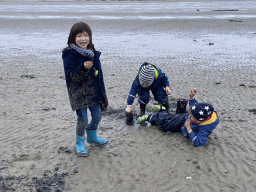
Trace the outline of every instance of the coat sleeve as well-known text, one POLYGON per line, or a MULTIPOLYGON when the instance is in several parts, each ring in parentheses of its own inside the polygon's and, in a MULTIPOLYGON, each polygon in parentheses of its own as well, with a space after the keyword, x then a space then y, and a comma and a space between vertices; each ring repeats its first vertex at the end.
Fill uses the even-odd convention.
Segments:
POLYGON ((104 82, 103 72, 102 70, 100 58, 101 52, 97 51, 95 51, 95 53, 94 60, 93 60, 95 67, 96 65, 96 70, 99 70, 99 76, 100 84, 99 84, 104 100, 102 104, 103 104, 105 105, 101 105, 101 107, 102 111, 106 110, 106 108, 108 105, 108 101, 107 97, 106 90, 104 82))
POLYGON ((183 125, 181 130, 184 136, 188 138, 189 136, 187 129, 185 126, 186 125, 183 125))
POLYGON ((189 135, 190 139, 195 147, 203 146, 207 141, 208 141, 207 136, 203 131, 199 130, 199 131, 195 133, 193 130, 189 135))
POLYGON ((128 96, 127 101, 127 105, 132 105, 134 101, 135 97, 138 92, 140 84, 139 86, 137 78, 139 77, 136 76, 135 80, 134 80, 128 96))
POLYGON ((189 100, 189 107, 199 102, 195 99, 192 100, 189 100))
POLYGON ((63 58, 65 73, 66 76, 70 76, 71 80, 74 82, 80 82, 86 79, 87 75, 89 70, 85 68, 83 63, 77 65, 77 61, 74 55, 72 54, 70 54, 63 58))
POLYGON ((168 77, 164 74, 166 73, 164 73, 159 69, 158 68, 159 72, 163 73, 161 74, 162 78, 161 76, 161 82, 164 87, 169 87, 170 86, 169 83, 168 77))

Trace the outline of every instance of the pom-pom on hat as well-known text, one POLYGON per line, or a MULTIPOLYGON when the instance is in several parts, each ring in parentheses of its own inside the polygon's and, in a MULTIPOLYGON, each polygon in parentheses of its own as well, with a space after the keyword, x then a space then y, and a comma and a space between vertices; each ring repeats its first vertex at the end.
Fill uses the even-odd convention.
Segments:
POLYGON ((139 80, 147 83, 152 83, 154 79, 155 75, 155 71, 153 66, 150 64, 145 64, 142 68, 140 74, 139 80))
POLYGON ((191 106, 191 112, 194 117, 199 121, 203 121, 207 119, 207 118, 211 116, 214 110, 213 106, 207 103, 196 103, 196 104, 191 106))

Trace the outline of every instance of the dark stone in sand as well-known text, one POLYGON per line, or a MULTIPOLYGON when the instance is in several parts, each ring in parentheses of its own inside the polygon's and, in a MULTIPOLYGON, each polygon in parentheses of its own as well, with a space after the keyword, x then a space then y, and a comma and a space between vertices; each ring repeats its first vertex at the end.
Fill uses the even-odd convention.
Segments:
POLYGON ((37 192, 51 192, 51 189, 48 187, 42 186, 44 187, 39 186, 36 188, 37 192))
POLYGON ((60 189, 56 189, 55 192, 62 192, 62 190, 60 189))
POLYGON ((51 173, 51 171, 49 170, 45 170, 44 172, 44 176, 49 176, 51 173))
POLYGON ((63 176, 59 176, 56 174, 52 175, 54 176, 45 176, 39 179, 37 178, 33 180, 32 180, 35 184, 36 190, 39 192, 49 192, 58 190, 59 191, 63 191, 65 183, 64 179, 63 181, 63 176))
POLYGON ((69 188, 65 188, 65 183, 64 178, 70 174, 62 172, 58 167, 58 171, 57 173, 56 171, 54 175, 52 175, 50 170, 45 170, 42 178, 34 177, 33 176, 30 180, 27 176, 23 175, 18 177, 10 175, 5 177, 1 175, 0 176, 0 192, 5 191, 15 191, 16 189, 17 188, 9 187, 15 185, 13 184, 19 185, 23 185, 21 180, 23 180, 27 183, 26 185, 30 188, 29 191, 46 192, 54 192, 58 191, 59 192, 63 191, 67 191, 71 190, 69 188), (59 171, 61 171, 61 174, 59 174, 59 171))
POLYGON ((7 167, 1 167, 0 170, 3 170, 9 168, 7 167))
POLYGON ((256 114, 256 109, 249 109, 249 112, 253 112, 251 113, 256 114))
POLYGON ((15 176, 7 176, 6 175, 5 180, 14 180, 15 178, 15 176))
MULTIPOLYGON (((72 152, 72 150, 71 150, 66 147, 62 147, 64 146, 60 147, 59 146, 58 153, 66 153, 71 154, 72 152)), ((56 169, 56 168, 55 167, 55 169, 56 169)))
POLYGON ((24 175, 22 175, 18 177, 15 177, 15 181, 21 182, 23 179, 28 180, 28 177, 24 175))
POLYGON ((249 85, 249 88, 256 88, 256 86, 253 86, 249 85))
POLYGON ((32 177, 32 179, 30 180, 34 181, 38 179, 37 177, 32 177))
POLYGON ((55 167, 55 169, 53 170, 58 171, 59 169, 59 167, 55 167))
POLYGON ((56 108, 44 108, 41 110, 47 111, 52 110, 56 110, 56 108))
POLYGON ((245 84, 241 84, 238 86, 245 86, 245 84))
MULTIPOLYGON (((70 174, 66 173, 65 173, 59 169, 59 167, 58 166, 56 170, 56 167, 54 171, 56 173, 52 174, 51 170, 45 170, 42 178, 38 177, 34 177, 30 178, 24 175, 22 175, 18 177, 11 175, 4 176, 0 175, 0 192, 5 191, 15 191, 18 189, 22 189, 20 188, 24 183, 25 181, 25 185, 29 187, 28 191, 50 192, 61 191, 68 191, 72 190, 68 187, 67 189, 65 186, 65 182, 64 178, 70 174)), ((78 173, 78 172, 75 168, 74 173, 78 173)))
POLYGON ((34 74, 30 75, 28 75, 22 74, 24 75, 20 75, 20 77, 25 78, 29 78, 30 79, 35 78, 35 75, 34 74))
POLYGON ((214 45, 214 43, 209 43, 209 45, 214 45))
POLYGON ((243 21, 235 20, 228 20, 231 22, 241 22, 243 21))

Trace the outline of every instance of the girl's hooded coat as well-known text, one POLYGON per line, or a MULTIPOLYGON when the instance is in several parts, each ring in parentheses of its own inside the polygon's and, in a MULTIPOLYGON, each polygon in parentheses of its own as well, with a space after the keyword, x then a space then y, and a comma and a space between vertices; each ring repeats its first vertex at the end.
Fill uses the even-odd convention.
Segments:
POLYGON ((101 66, 100 57, 101 53, 97 51, 94 51, 93 66, 89 69, 84 68, 84 62, 92 60, 88 57, 83 56, 73 49, 72 48, 68 48, 63 50, 62 56, 65 73, 66 83, 68 91, 71 106, 72 110, 76 110, 92 106, 96 104, 101 104, 101 107, 104 106, 104 109, 108 104, 108 102, 103 79, 103 75, 101 66), (96 77, 93 73, 98 69, 98 74, 96 77))

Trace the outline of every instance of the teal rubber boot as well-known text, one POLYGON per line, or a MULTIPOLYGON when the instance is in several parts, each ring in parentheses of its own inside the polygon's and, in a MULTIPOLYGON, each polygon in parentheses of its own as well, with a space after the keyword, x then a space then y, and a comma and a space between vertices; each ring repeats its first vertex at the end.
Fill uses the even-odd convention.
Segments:
POLYGON ((82 157, 86 156, 85 157, 88 155, 86 150, 84 146, 85 138, 84 136, 78 136, 77 134, 76 139, 76 148, 77 156, 82 157))
POLYGON ((103 138, 99 138, 96 133, 97 133, 97 130, 86 130, 87 134, 87 143, 91 144, 95 143, 94 144, 102 146, 106 145, 108 143, 107 139, 103 138))

